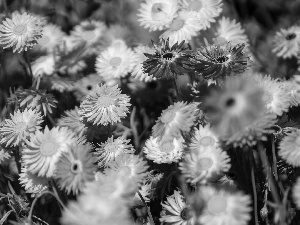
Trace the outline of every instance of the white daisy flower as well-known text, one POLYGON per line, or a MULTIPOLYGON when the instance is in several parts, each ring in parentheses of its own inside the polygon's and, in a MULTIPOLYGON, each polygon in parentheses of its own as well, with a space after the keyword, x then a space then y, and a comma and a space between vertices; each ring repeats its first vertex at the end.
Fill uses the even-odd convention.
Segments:
POLYGON ((292 192, 293 199, 298 209, 300 209, 300 177, 298 177, 296 182, 293 187, 292 192))
POLYGON ((53 55, 49 54, 50 55, 42 56, 37 59, 31 64, 32 68, 32 72, 34 77, 36 78, 40 76, 46 75, 49 76, 54 74, 55 70, 55 60, 53 55))
POLYGON ((283 158, 288 164, 295 166, 300 166, 300 129, 296 129, 283 138, 279 145, 279 153, 278 151, 279 156, 283 158))
POLYGON ((101 77, 118 78, 126 76, 127 74, 131 72, 134 66, 135 62, 134 52, 123 44, 117 45, 114 44, 109 47, 99 55, 96 59, 96 71, 101 77))
POLYGON ((189 147, 193 152, 193 150, 197 151, 200 147, 213 146, 217 147, 218 145, 219 147, 219 140, 217 136, 212 130, 209 124, 203 127, 200 124, 198 129, 196 128, 192 139, 189 145, 189 147))
POLYGON ((160 35, 160 39, 165 39, 165 40, 169 39, 169 42, 172 47, 176 42, 181 43, 182 41, 186 41, 186 42, 190 41, 192 37, 196 36, 198 31, 200 31, 204 26, 202 21, 195 16, 192 12, 186 11, 180 11, 178 15, 171 23, 167 30, 162 34, 160 35))
POLYGON ((139 21, 141 26, 145 28, 149 28, 150 31, 161 30, 169 26, 175 17, 178 9, 177 0, 146 0, 146 2, 141 4, 141 8, 139 10, 140 13, 138 15, 140 18, 137 20, 139 21))
POLYGON ((12 18, 6 18, 0 26, 0 44, 5 48, 13 47, 13 52, 18 52, 27 51, 27 49, 32 48, 33 45, 37 44, 37 40, 41 37, 42 33, 42 29, 40 25, 40 21, 35 17, 25 12, 21 14, 17 11, 12 13, 12 18))
POLYGON ((19 145, 27 139, 30 135, 34 133, 38 130, 41 129, 41 123, 43 122, 42 118, 41 113, 33 109, 29 109, 27 108, 23 111, 17 110, 14 114, 10 114, 10 119, 6 119, 1 123, 0 128, 1 137, 0 142, 2 144, 6 143, 6 146, 15 146, 19 145))
POLYGON ((174 138, 166 140, 159 141, 158 138, 154 138, 152 135, 146 142, 144 147, 143 150, 146 155, 147 158, 153 161, 158 164, 164 163, 168 163, 177 162, 182 158, 184 148, 186 147, 184 143, 184 139, 182 137, 178 138, 174 138))
POLYGON ((132 76, 141 81, 149 82, 150 81, 155 80, 157 79, 149 75, 143 71, 143 62, 147 60, 148 59, 144 54, 144 53, 151 54, 155 54, 155 49, 147 46, 140 45, 135 48, 134 47, 135 59, 135 65, 131 74, 131 76, 132 76))
POLYGON ((198 150, 191 150, 190 153, 185 156, 185 161, 180 163, 180 169, 184 177, 192 184, 203 183, 203 184, 214 178, 224 172, 227 172, 231 167, 230 163, 230 159, 226 152, 221 150, 220 148, 215 146, 210 145, 205 147, 201 146, 198 150))
POLYGON ((53 177, 56 168, 56 164, 63 152, 69 151, 70 146, 75 143, 76 143, 76 139, 74 137, 74 133, 69 130, 65 127, 59 128, 60 127, 55 127, 50 130, 47 126, 43 132, 38 131, 33 135, 31 135, 30 141, 28 141, 22 152, 22 159, 29 172, 36 174, 39 176, 53 177))
POLYGON ((274 39, 274 43, 275 47, 272 51, 279 57, 288 58, 295 56, 299 53, 300 41, 300 27, 298 26, 293 26, 287 29, 281 29, 280 31, 276 32, 276 35, 274 39))
POLYGON ((201 199, 202 204, 204 204, 203 210, 197 219, 197 222, 204 225, 247 225, 251 217, 251 212, 252 210, 250 206, 251 202, 251 197, 240 192, 236 192, 232 193, 224 190, 218 190, 212 187, 206 186, 200 187, 198 193, 194 197, 194 199, 201 199))
POLYGON ((215 43, 221 45, 225 44, 230 41, 232 45, 236 45, 242 43, 243 43, 247 46, 249 45, 249 41, 244 29, 242 28, 240 23, 235 20, 230 20, 230 18, 222 17, 218 22, 217 31, 215 34, 216 38, 215 39, 215 43))

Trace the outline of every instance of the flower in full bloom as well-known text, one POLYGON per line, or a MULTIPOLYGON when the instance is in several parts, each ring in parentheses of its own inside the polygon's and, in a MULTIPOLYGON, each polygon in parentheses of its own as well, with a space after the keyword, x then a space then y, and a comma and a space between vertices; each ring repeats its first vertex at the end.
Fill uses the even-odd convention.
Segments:
POLYGON ((195 211, 194 214, 196 214, 196 219, 199 224, 208 225, 247 225, 249 220, 251 219, 251 197, 240 192, 231 192, 224 190, 218 190, 212 187, 208 186, 202 186, 191 199, 193 202, 192 204, 191 202, 192 208, 196 209, 199 198, 203 207, 202 212, 198 216, 199 212, 195 211))
POLYGON ((158 164, 164 163, 168 163, 177 162, 182 158, 184 148, 186 147, 184 143, 184 139, 182 137, 178 138, 175 138, 159 141, 158 138, 153 138, 153 136, 151 136, 146 142, 144 147, 143 150, 146 155, 147 158, 158 164))
POLYGON ((192 70, 192 66, 190 60, 191 56, 189 51, 184 48, 184 40, 180 44, 176 43, 170 47, 169 40, 161 39, 161 46, 154 45, 155 50, 155 54, 149 54, 145 53, 145 55, 148 59, 143 63, 143 68, 144 72, 151 76, 151 75, 156 78, 161 79, 159 78, 168 79, 178 76, 176 75, 181 75, 192 70))
POLYGON ((195 55, 195 70, 202 75, 207 79, 212 79, 216 81, 220 82, 220 78, 231 75, 239 74, 245 71, 249 66, 250 62, 250 58, 248 53, 244 52, 245 44, 231 45, 229 41, 226 45, 213 45, 205 47, 198 49, 195 55))
POLYGON ((132 105, 129 102, 130 99, 128 95, 124 94, 121 94, 121 90, 119 89, 117 85, 110 87, 105 84, 100 86, 98 84, 93 92, 91 92, 81 104, 80 107, 81 112, 81 116, 87 118, 87 121, 90 121, 97 125, 101 124, 105 126, 110 123, 116 123, 122 121, 119 119, 126 117, 126 115, 129 111, 128 107, 132 105))
POLYGON ((293 26, 287 29, 281 29, 280 31, 276 32, 276 35, 274 39, 274 49, 271 51, 275 52, 278 57, 289 58, 295 56, 299 53, 300 41, 300 27, 298 26, 293 26))
POLYGON ((0 128, 1 137, 0 142, 2 144, 6 143, 6 146, 16 146, 20 144, 26 140, 30 135, 31 134, 35 133, 37 130, 41 129, 41 123, 43 122, 41 114, 35 110, 31 109, 25 109, 24 111, 18 110, 13 113, 15 114, 10 114, 10 119, 6 119, 1 123, 0 128))
POLYGON ((74 93, 78 101, 82 101, 90 92, 94 91, 97 86, 97 84, 99 84, 103 82, 103 80, 99 75, 95 74, 91 74, 89 75, 84 77, 80 79, 74 83, 74 93))
POLYGON ((217 30, 215 34, 216 38, 215 39, 215 44, 223 45, 229 42, 233 45, 241 44, 243 43, 247 46, 249 45, 249 41, 244 29, 242 28, 240 23, 235 20, 230 20, 230 18, 224 17, 223 17, 218 21, 218 25, 217 30))
POLYGON ((62 154, 64 152, 68 151, 72 144, 76 143, 76 139, 74 137, 74 133, 69 130, 65 127, 59 128, 60 127, 55 127, 50 130, 47 126, 43 132, 38 131, 33 135, 31 135, 30 140, 24 148, 22 152, 22 159, 29 172, 36 174, 40 176, 52 177, 55 172, 57 162, 62 154))
POLYGON ((83 190, 85 183, 94 180, 94 173, 96 170, 96 166, 93 164, 94 162, 93 156, 91 152, 92 148, 91 144, 84 144, 80 145, 75 145, 71 146, 70 150, 63 153, 57 163, 57 167, 55 177, 57 179, 60 189, 65 190, 69 195, 72 191, 76 195, 83 190))
POLYGON ((295 166, 300 166, 300 129, 295 129, 282 139, 282 140, 279 145, 279 153, 278 151, 279 156, 283 158, 288 164, 295 166))
POLYGON ((141 18, 137 19, 144 28, 149 28, 150 31, 161 30, 165 28, 170 25, 172 21, 176 16, 177 11, 178 9, 177 0, 146 0, 146 2, 141 4, 141 8, 139 10, 140 13, 137 15, 141 18))
POLYGON ((119 44, 121 45, 112 45, 105 50, 101 52, 101 53, 96 59, 96 70, 99 76, 109 78, 118 78, 126 76, 127 74, 131 72, 134 66, 135 59, 134 54, 134 52, 125 45, 123 44, 119 44))
POLYGON ((166 137, 180 137, 182 132, 189 132, 195 121, 198 113, 197 104, 193 103, 188 104, 184 102, 177 102, 170 106, 162 112, 161 116, 157 119, 156 124, 152 127, 152 134, 154 138, 158 138, 160 140, 166 137))
POLYGON ((231 167, 230 163, 230 159, 226 152, 221 150, 220 148, 212 145, 207 146, 202 146, 197 150, 191 150, 185 157, 185 161, 180 163, 180 169, 184 177, 192 184, 202 183, 206 183, 210 180, 221 174, 223 172, 227 172, 231 167))
POLYGON ((207 117, 211 124, 214 124, 213 129, 220 139, 226 140, 227 144, 232 144, 235 146, 242 146, 246 144, 250 146, 255 145, 257 140, 266 140, 264 134, 272 132, 270 128, 276 123, 276 115, 267 112, 262 99, 263 91, 253 80, 242 78, 244 77, 228 77, 225 82, 223 91, 216 92, 207 98, 205 103, 207 111, 207 117))
POLYGON ((160 36, 161 39, 169 40, 170 45, 174 45, 176 43, 181 43, 182 41, 186 41, 186 42, 190 41, 192 37, 196 36, 198 31, 199 31, 203 28, 203 24, 201 20, 200 20, 190 12, 186 11, 180 11, 178 15, 171 23, 167 30, 163 33, 160 36))
POLYGON ((37 43, 37 39, 41 38, 42 34, 42 29, 40 25, 40 21, 35 17, 25 12, 21 14, 20 12, 16 11, 12 13, 11 19, 6 17, 6 20, 1 22, 3 23, 0 26, 0 44, 4 47, 2 48, 7 48, 12 47, 14 52, 19 52, 26 51, 37 43))
POLYGON ((84 123, 83 123, 79 113, 79 109, 76 105, 75 108, 75 109, 63 112, 65 113, 65 116, 64 116, 58 120, 57 125, 62 127, 64 126, 68 127, 78 134, 80 136, 82 136, 87 130, 87 128, 84 123))
POLYGON ((298 176, 298 178, 295 184, 294 184, 292 193, 293 199, 298 209, 300 208, 300 179, 298 176))
POLYGON ((189 148, 192 150, 198 150, 202 145, 202 147, 211 146, 215 146, 215 147, 219 145, 218 141, 219 141, 218 137, 217 136, 211 128, 212 127, 208 124, 205 126, 203 126, 199 125, 199 129, 196 128, 192 139, 189 145, 189 148))
POLYGON ((186 203, 184 198, 180 192, 181 191, 178 191, 174 190, 174 194, 166 198, 167 200, 163 203, 161 203, 162 207, 160 222, 170 225, 187 225, 191 224, 194 219, 191 214, 189 205, 186 203))
POLYGON ((138 183, 142 183, 143 179, 145 178, 147 174, 146 171, 148 168, 147 162, 137 155, 129 154, 121 154, 112 161, 111 161, 107 163, 107 167, 104 171, 105 174, 109 171, 124 171, 124 174, 130 179, 134 180, 138 183))
POLYGON ((119 137, 115 139, 113 137, 109 137, 106 142, 102 143, 101 143, 99 147, 94 150, 96 150, 95 155, 97 156, 98 162, 98 166, 101 167, 106 167, 109 162, 113 161, 119 156, 122 154, 127 154, 134 153, 135 150, 131 144, 129 144, 129 140, 124 139, 123 137, 119 137))
POLYGON ((55 60, 53 55, 49 54, 50 55, 42 56, 40 57, 33 62, 31 66, 32 66, 32 71, 33 75, 35 78, 40 76, 47 75, 49 76, 54 74, 55 70, 55 60))

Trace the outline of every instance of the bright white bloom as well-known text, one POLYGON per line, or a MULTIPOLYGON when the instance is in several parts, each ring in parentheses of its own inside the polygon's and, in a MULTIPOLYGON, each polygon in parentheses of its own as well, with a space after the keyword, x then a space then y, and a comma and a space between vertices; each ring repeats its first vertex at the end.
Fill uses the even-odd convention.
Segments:
POLYGON ((48 55, 39 57, 39 58, 35 60, 32 64, 32 72, 34 77, 36 78, 40 76, 47 75, 53 75, 55 71, 55 63, 54 56, 50 54, 48 55))
POLYGON ((192 184, 202 183, 206 183, 210 180, 221 174, 223 172, 227 172, 231 167, 230 163, 230 159, 226 152, 221 150, 220 148, 212 145, 207 146, 202 146, 197 150, 191 150, 190 153, 185 156, 185 161, 180 163, 180 169, 184 177, 192 184))
POLYGON ((126 76, 127 74, 131 72, 135 64, 134 63, 135 61, 134 52, 123 44, 119 44, 121 45, 112 45, 109 47, 99 55, 96 59, 96 70, 99 75, 99 76, 104 77, 114 78, 118 78, 126 76))
POLYGON ((279 146, 279 153, 278 151, 279 156, 283 158, 288 164, 295 166, 300 166, 300 129, 296 129, 283 138, 279 146))
POLYGON ((209 124, 203 127, 200 124, 198 129, 196 128, 192 139, 190 145, 189 143, 189 147, 193 152, 193 150, 197 151, 200 147, 213 146, 217 147, 219 144, 218 142, 219 140, 215 133, 212 131, 210 126, 209 124))
POLYGON ((65 127, 59 128, 60 127, 55 127, 50 130, 47 126, 43 132, 38 131, 33 135, 31 135, 30 141, 28 141, 22 152, 22 159, 29 172, 36 174, 39 176, 53 177, 56 168, 56 164, 63 152, 67 152, 72 144, 76 143, 76 139, 74 137, 74 133, 69 130, 65 127))
POLYGON ((178 9, 177 0, 146 0, 146 2, 141 4, 141 8, 139 9, 140 13, 137 15, 141 18, 137 19, 144 28, 149 28, 150 31, 161 30, 169 26, 175 17, 178 9))
POLYGON ((37 130, 41 129, 42 118, 41 113, 36 111, 36 110, 26 108, 24 111, 17 110, 14 114, 10 114, 10 119, 6 119, 1 123, 0 128, 1 137, 0 142, 2 144, 6 143, 6 146, 16 146, 20 144, 26 140, 30 135, 31 134, 35 133, 37 130))
POLYGON ((293 187, 292 193, 293 199, 298 209, 300 209, 300 178, 298 177, 296 182, 293 187))
POLYGON ((147 46, 140 45, 135 48, 134 47, 135 59, 135 65, 131 74, 131 76, 135 77, 135 78, 146 82, 154 80, 156 80, 156 78, 154 78, 143 71, 143 62, 147 60, 148 59, 144 54, 144 53, 151 54, 155 54, 155 52, 154 48, 151 48, 147 46))
MULTIPOLYGON (((218 190, 212 187, 206 186, 202 186, 199 190, 197 194, 192 198, 196 200, 201 198, 201 204, 204 204, 204 207, 197 219, 197 223, 205 225, 247 225, 249 220, 251 219, 251 212, 252 210, 250 206, 251 202, 251 197, 240 192, 230 192, 223 190, 218 190)), ((199 214, 199 211, 194 213, 199 214)))
POLYGON ((12 18, 6 18, 0 26, 0 44, 5 48, 13 47, 13 52, 18 52, 27 51, 27 49, 32 48, 33 45, 37 44, 37 39, 41 38, 42 30, 40 25, 40 21, 35 17, 25 12, 21 14, 17 11, 12 13, 12 18))
POLYGON ((287 29, 281 29, 280 31, 276 32, 276 35, 274 39, 274 43, 275 47, 272 51, 279 57, 288 58, 295 56, 299 53, 300 41, 300 27, 298 26, 293 26, 287 29))
POLYGON ((81 103, 80 107, 81 111, 81 116, 87 118, 87 121, 90 121, 97 125, 101 124, 106 126, 107 124, 121 122, 121 118, 124 118, 129 111, 128 107, 132 105, 129 102, 130 98, 125 94, 121 94, 121 90, 119 89, 117 85, 110 87, 105 84, 100 86, 98 85, 95 90, 88 95, 85 100, 81 103))
POLYGON ((192 37, 196 36, 198 31, 199 31, 204 28, 203 22, 199 19, 191 12, 185 11, 181 11, 177 17, 173 20, 168 28, 164 33, 160 35, 160 39, 165 39, 165 40, 169 39, 170 46, 173 46, 176 42, 181 43, 182 41, 186 41, 186 42, 190 41, 192 37))
POLYGON ((177 162, 182 158, 184 147, 185 147, 184 140, 182 137, 159 141, 158 138, 153 138, 153 136, 152 136, 146 141, 144 149, 143 150, 146 155, 147 158, 159 164, 164 163, 168 163, 177 162))
POLYGON ((244 29, 242 28, 240 23, 235 20, 230 20, 230 18, 222 17, 218 22, 217 33, 216 31, 215 37, 216 35, 215 43, 221 45, 225 44, 230 41, 232 45, 236 45, 242 43, 244 43, 246 46, 249 45, 249 41, 244 29))

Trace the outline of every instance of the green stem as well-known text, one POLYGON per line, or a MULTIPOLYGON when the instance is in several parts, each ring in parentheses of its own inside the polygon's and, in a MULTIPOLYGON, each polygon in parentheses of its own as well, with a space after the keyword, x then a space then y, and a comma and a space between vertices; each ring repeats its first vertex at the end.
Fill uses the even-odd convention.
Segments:
POLYGON ((254 211, 255 221, 255 225, 259 225, 258 216, 257 199, 256 185, 255 180, 255 173, 254 175, 255 168, 255 164, 253 155, 253 151, 252 151, 250 156, 251 170, 251 176, 253 192, 254 200, 254 211))
POLYGON ((139 191, 137 192, 145 207, 146 207, 150 222, 151 225, 155 225, 152 215, 148 206, 147 205, 147 204, 144 199, 140 192, 139 191))
POLYGON ((33 74, 30 62, 29 57, 29 55, 27 51, 24 51, 24 58, 29 70, 32 81, 33 79, 33 74))
POLYGON ((276 182, 277 180, 278 182, 278 178, 277 165, 276 155, 275 148, 274 137, 273 133, 271 139, 272 145, 272 149, 273 165, 273 169, 276 182))
POLYGON ((63 209, 64 207, 65 209, 65 207, 64 203, 66 202, 62 195, 61 191, 59 190, 54 180, 49 181, 51 182, 51 185, 53 189, 54 194, 56 195, 56 199, 59 199, 62 204, 61 204, 63 209))
POLYGON ((136 111, 136 107, 133 107, 133 108, 130 118, 130 125, 134 138, 134 144, 136 149, 139 149, 139 137, 137 128, 134 120, 135 118, 136 111))

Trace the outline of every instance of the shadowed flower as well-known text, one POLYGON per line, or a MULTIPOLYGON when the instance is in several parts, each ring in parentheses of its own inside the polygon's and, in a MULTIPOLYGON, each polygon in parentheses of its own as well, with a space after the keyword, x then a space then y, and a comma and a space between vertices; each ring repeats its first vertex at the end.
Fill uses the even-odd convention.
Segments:
POLYGON ((29 139, 30 134, 34 134, 37 130, 41 129, 41 123, 43 122, 41 114, 35 110, 31 109, 26 109, 23 111, 17 110, 14 114, 10 114, 10 119, 6 119, 1 123, 0 128, 1 137, 0 142, 2 144, 6 143, 6 146, 16 146, 22 144, 28 137, 29 139))
POLYGON ((182 74, 193 70, 190 60, 191 56, 189 51, 184 48, 184 40, 179 44, 175 43, 171 48, 169 44, 169 40, 162 39, 160 46, 153 44, 155 49, 155 54, 149 54, 145 53, 145 55, 148 59, 143 63, 143 69, 145 73, 158 79, 169 79, 174 78, 178 75, 184 75, 182 74))
POLYGON ((47 126, 43 132, 38 131, 33 135, 31 135, 30 141, 28 141, 22 152, 22 159, 29 172, 36 174, 40 176, 52 177, 55 172, 57 162, 62 154, 64 152, 68 151, 72 144, 77 143, 73 133, 65 127, 61 128, 55 127, 50 130, 47 126))
POLYGON ((87 118, 87 121, 91 122, 94 124, 100 125, 101 124, 106 126, 111 123, 121 122, 121 118, 124 118, 129 111, 128 107, 132 105, 129 103, 130 99, 129 96, 125 94, 121 94, 121 90, 119 89, 117 85, 110 87, 105 84, 100 86, 98 84, 94 91, 91 92, 81 104, 80 107, 81 113, 80 111, 81 116, 87 118))
POLYGON ((13 47, 13 52, 18 52, 27 51, 27 49, 32 48, 33 45, 37 44, 37 39, 41 38, 42 34, 42 29, 40 25, 40 21, 35 17, 25 12, 21 14, 17 11, 14 11, 11 18, 6 18, 0 26, 0 44, 5 48, 13 47))
POLYGON ((279 153, 278 151, 279 156, 283 158, 288 164, 295 166, 300 166, 300 129, 296 129, 283 138, 279 145, 279 153))

